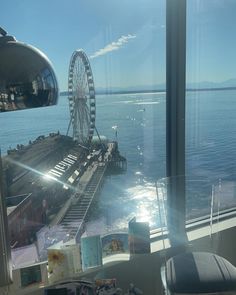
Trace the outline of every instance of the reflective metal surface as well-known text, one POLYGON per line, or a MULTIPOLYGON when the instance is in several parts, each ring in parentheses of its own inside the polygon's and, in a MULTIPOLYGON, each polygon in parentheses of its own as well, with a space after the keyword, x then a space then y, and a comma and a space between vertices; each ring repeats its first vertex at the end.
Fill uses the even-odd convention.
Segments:
POLYGON ((58 84, 51 64, 47 57, 39 50, 29 45, 16 41, 14 37, 2 34, 0 37, 0 112, 10 111, 22 109, 39 107, 53 105, 57 103, 58 93, 58 84))

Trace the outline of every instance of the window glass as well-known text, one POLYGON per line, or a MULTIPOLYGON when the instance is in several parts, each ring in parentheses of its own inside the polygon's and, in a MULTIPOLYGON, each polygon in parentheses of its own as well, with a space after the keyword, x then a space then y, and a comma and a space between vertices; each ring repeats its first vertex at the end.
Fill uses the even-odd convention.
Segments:
MULTIPOLYGON (((68 257, 65 246, 68 241, 82 245, 81 236, 114 235, 105 239, 102 245, 105 255, 118 251, 129 252, 127 236, 129 222, 135 218, 137 222, 148 222, 141 228, 149 239, 149 231, 161 226, 155 184, 157 180, 165 177, 165 111, 165 1, 142 0, 138 1, 73 1, 49 2, 45 0, 40 2, 34 1, 3 5, 1 18, 7 30, 18 39, 38 47, 50 58, 55 68, 61 92, 58 105, 43 109, 35 109, 1 114, 1 146, 5 176, 8 222, 14 269, 20 268, 49 259, 49 272, 53 272, 51 267, 57 260, 66 270, 62 273, 71 274, 63 263, 65 257, 71 260, 70 266, 78 255, 68 257), (59 8, 55 15, 55 5, 59 8), (53 252, 55 248, 61 252, 53 252)), ((32 85, 36 89, 42 84, 46 88, 54 84, 54 78, 46 68, 42 73, 42 77, 36 77, 32 85)), ((30 278, 27 270, 22 270, 23 286, 35 281, 42 281, 37 268, 30 278)))
POLYGON ((187 81, 186 104, 186 163, 187 185, 187 219, 206 215, 217 214, 219 210, 235 207, 235 139, 234 135, 236 127, 235 110, 236 106, 235 101, 236 94, 235 87, 236 83, 235 51, 236 46, 232 37, 234 33, 235 21, 234 13, 235 1, 197 1, 189 0, 188 4, 187 19, 187 81))

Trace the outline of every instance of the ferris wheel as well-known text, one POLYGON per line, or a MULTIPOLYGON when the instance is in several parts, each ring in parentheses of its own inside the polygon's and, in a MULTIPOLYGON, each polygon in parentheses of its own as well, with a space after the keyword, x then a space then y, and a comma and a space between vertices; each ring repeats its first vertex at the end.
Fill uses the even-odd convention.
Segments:
POLYGON ((68 94, 70 114, 70 122, 67 133, 68 133, 71 125, 73 126, 73 139, 79 143, 84 145, 88 145, 91 141, 94 133, 95 127, 96 108, 95 97, 95 91, 92 72, 88 58, 84 52, 84 51, 80 49, 75 51, 72 55, 70 62, 69 70, 68 87, 68 94))

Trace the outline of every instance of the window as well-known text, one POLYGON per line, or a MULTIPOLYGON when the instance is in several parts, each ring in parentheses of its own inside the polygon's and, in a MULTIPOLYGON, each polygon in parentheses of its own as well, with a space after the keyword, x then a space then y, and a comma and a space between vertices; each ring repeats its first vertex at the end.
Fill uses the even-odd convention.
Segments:
MULTIPOLYGON (((34 2, 17 4, 17 12, 6 3, 3 9, 6 29, 18 38, 43 50, 54 64, 61 91, 58 105, 48 108, 27 110, 11 113, 4 113, 1 117, 1 146, 3 157, 3 165, 8 185, 6 193, 8 197, 20 196, 19 201, 8 207, 9 224, 14 224, 11 220, 15 215, 17 225, 23 230, 19 233, 11 229, 10 241, 15 270, 29 265, 33 262, 40 262, 48 259, 48 250, 74 239, 79 242, 84 230, 87 235, 127 234, 129 221, 135 217, 138 222, 148 222, 151 230, 160 226, 160 221, 155 184, 157 180, 166 176, 165 162, 166 152, 166 97, 165 66, 166 52, 165 1, 141 0, 137 6, 136 1, 106 2, 99 3, 95 1, 83 3, 71 0, 62 2, 58 7, 60 11, 56 16, 54 3, 44 5, 34 2), (12 16, 11 22, 5 17, 7 10, 12 16), (84 49, 72 55, 79 47, 84 49)), ((47 90, 48 85, 55 86, 54 78, 46 67, 43 71, 43 78, 37 75, 31 84, 35 94, 42 85, 47 90)), ((53 259, 62 257, 54 254, 49 256, 53 259)), ((28 276, 28 270, 24 270, 24 277, 28 276)), ((67 255, 63 248, 63 258, 67 255)))
POLYGON ((232 209, 235 205, 235 142, 234 135, 236 123, 234 114, 235 112, 235 73, 234 59, 235 45, 231 37, 234 32, 234 19, 233 12, 235 3, 231 1, 200 1, 188 1, 187 22, 187 81, 186 104, 186 172, 188 178, 187 185, 187 219, 218 214, 220 210, 232 209))
MULTIPOLYGON (((26 42, 40 47, 51 59, 55 67, 61 90, 59 102, 56 107, 1 114, 1 146, 6 185, 6 201, 14 272, 21 268, 21 287, 47 281, 41 275, 48 272, 51 281, 66 278, 85 269, 95 261, 99 267, 115 253, 126 255, 129 251, 127 233, 129 226, 132 251, 149 251, 149 231, 161 227, 164 222, 168 224, 172 245, 185 241, 185 206, 187 223, 200 218, 209 223, 209 217, 219 216, 224 212, 235 208, 235 163, 234 147, 235 111, 234 20, 235 2, 229 1, 189 0, 187 8, 187 33, 185 42, 185 1, 154 1, 150 0, 107 2, 69 0, 61 2, 54 20, 54 3, 47 3, 47 10, 39 3, 4 4, 2 18, 8 31, 26 42), (148 222, 142 225, 142 249, 134 250, 137 230, 135 221, 148 222), (88 246, 86 237, 92 237, 95 252, 88 246), (48 271, 42 262, 48 260, 48 271), (166 9, 169 19, 165 19, 166 9), (185 66, 185 46, 187 58, 185 66)), ((31 85, 35 94, 40 86, 56 86, 56 79, 47 68, 43 70, 43 79, 36 75, 31 85)), ((7 92, 1 94, 1 110, 6 110, 7 92)), ((0 92, 7 87, 0 83, 0 92)), ((146 266, 152 257, 143 260, 146 266)), ((8 264, 1 269, 7 270, 8 264)))

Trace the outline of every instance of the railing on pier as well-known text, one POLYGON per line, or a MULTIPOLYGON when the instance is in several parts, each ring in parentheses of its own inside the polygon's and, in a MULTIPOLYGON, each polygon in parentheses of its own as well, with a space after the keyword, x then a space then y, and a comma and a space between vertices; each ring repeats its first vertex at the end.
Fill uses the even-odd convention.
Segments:
POLYGON ((79 239, 83 231, 84 222, 86 218, 88 211, 95 196, 100 189, 102 182, 103 178, 107 165, 103 163, 99 163, 101 164, 97 164, 96 170, 94 171, 92 176, 86 187, 83 192, 79 195, 77 201, 75 198, 72 202, 69 208, 64 216, 59 224, 68 232, 70 240, 72 238, 79 239))

